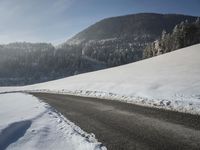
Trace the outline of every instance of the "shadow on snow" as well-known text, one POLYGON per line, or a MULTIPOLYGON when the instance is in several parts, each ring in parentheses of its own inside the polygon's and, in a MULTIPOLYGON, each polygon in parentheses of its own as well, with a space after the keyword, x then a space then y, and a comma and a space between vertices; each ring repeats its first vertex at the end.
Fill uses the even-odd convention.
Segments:
POLYGON ((30 120, 26 120, 24 121, 16 122, 11 124, 0 132, 0 149, 2 150, 6 149, 9 145, 15 142, 21 137, 23 137, 27 130, 31 125, 32 121, 30 120))

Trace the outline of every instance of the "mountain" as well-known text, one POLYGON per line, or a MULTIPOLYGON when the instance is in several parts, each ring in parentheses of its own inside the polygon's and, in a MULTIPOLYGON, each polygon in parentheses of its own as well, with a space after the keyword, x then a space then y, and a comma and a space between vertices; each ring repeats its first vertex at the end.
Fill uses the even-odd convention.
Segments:
POLYGON ((143 59, 143 52, 146 46, 160 37, 163 30, 168 32, 172 32, 174 26, 182 21, 187 20, 189 23, 195 21, 197 17, 173 14, 164 14, 143 13, 139 14, 136 14, 105 19, 89 27, 73 37, 73 38, 62 44, 59 47, 55 47, 51 44, 45 43, 13 43, 5 45, 0 45, 0 86, 17 85, 23 85, 47 81, 61 78, 83 73, 102 69, 125 64, 137 61, 143 59))
POLYGON ((172 31, 172 30, 176 24, 181 23, 179 22, 187 20, 190 22, 196 20, 196 17, 183 15, 173 14, 167 14, 145 13, 138 13, 140 14, 135 14, 123 16, 108 18, 102 20, 89 27, 76 35, 69 40, 68 39, 67 44, 78 44, 82 42, 87 42, 91 40, 96 40, 94 41, 109 39, 132 37, 147 37, 155 39, 156 38, 161 34, 164 29, 168 32, 172 31))
POLYGON ((79 33, 62 45, 62 46, 69 45, 78 45, 82 47, 82 53, 87 56, 106 63, 108 67, 112 67, 137 61, 142 59, 143 55, 143 51, 146 46, 147 45, 155 40, 160 37, 163 30, 167 32, 171 32, 173 30, 174 26, 178 24, 183 21, 187 20, 189 22, 193 22, 198 18, 184 15, 172 14, 166 14, 144 13, 139 13, 141 14, 136 14, 124 16, 109 18, 103 20, 91 26, 79 33))

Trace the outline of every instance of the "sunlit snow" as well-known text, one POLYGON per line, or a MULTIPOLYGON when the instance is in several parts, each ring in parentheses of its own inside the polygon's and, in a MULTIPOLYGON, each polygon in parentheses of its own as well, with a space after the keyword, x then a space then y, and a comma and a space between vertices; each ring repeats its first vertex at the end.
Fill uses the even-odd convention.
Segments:
POLYGON ((107 149, 105 147, 101 147, 101 143, 97 142, 93 134, 88 134, 83 131, 78 127, 57 112, 47 104, 30 95, 21 93, 10 93, 8 94, 0 94, 0 149, 17 150, 33 150, 37 149, 46 150, 95 150, 107 149))

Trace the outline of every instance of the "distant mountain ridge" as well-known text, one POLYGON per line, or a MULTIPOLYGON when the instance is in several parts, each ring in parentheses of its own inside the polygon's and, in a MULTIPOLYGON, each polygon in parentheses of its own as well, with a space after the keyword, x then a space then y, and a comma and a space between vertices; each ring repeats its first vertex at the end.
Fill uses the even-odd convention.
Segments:
POLYGON ((190 22, 194 21, 197 18, 193 16, 182 15, 176 14, 168 14, 146 13, 140 13, 138 14, 134 14, 123 16, 107 18, 100 21, 90 26, 73 37, 66 42, 68 44, 81 44, 76 42, 78 41, 83 42, 87 42, 91 40, 99 40, 117 38, 124 38, 128 36, 137 36, 143 34, 147 36, 151 36, 154 38, 160 36, 160 35, 164 28, 167 32, 170 32, 174 27, 174 26, 182 21, 187 20, 190 22))
POLYGON ((171 32, 176 24, 178 24, 182 21, 194 22, 197 18, 197 17, 173 14, 166 14, 142 13, 140 14, 136 14, 104 19, 89 27, 76 35, 69 40, 58 47, 54 47, 53 45, 45 43, 13 43, 5 45, 0 45, 0 86, 15 85, 24 85, 47 81, 83 73, 102 69, 125 64, 137 61, 143 59, 143 53, 146 46, 160 37, 163 30, 171 32))

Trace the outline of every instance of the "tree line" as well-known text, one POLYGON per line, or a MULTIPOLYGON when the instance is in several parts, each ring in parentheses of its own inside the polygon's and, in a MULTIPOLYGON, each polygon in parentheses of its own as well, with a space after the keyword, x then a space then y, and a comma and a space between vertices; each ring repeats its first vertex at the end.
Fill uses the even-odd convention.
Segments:
POLYGON ((155 41, 147 45, 147 46, 144 50, 143 54, 143 58, 148 58, 162 54, 176 50, 182 48, 196 44, 200 43, 200 20, 198 17, 197 20, 195 22, 189 23, 187 20, 182 22, 181 23, 176 25, 173 30, 172 33, 166 33, 165 29, 162 33, 161 37, 155 41))

